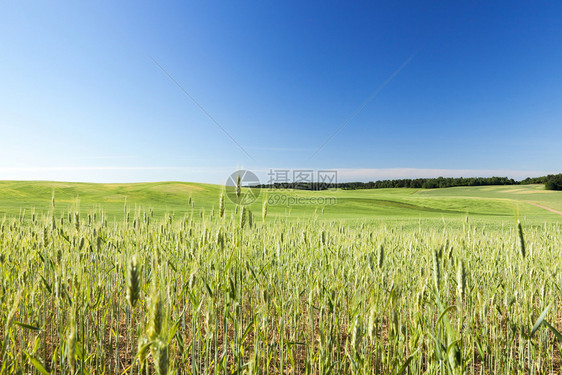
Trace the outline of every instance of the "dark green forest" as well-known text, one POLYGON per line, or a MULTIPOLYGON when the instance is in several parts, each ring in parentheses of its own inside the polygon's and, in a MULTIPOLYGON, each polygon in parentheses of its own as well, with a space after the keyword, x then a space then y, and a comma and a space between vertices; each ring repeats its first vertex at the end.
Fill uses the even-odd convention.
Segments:
POLYGON ((252 187, 264 188, 285 189, 314 190, 324 190, 336 188, 346 190, 369 189, 392 188, 424 188, 428 189, 464 186, 507 185, 544 184, 546 190, 562 190, 562 174, 557 174, 538 177, 529 178, 519 181, 506 177, 473 177, 465 178, 461 177, 457 178, 449 177, 406 179, 382 180, 366 182, 350 182, 334 183, 312 182, 295 182, 268 184, 264 184, 252 187))

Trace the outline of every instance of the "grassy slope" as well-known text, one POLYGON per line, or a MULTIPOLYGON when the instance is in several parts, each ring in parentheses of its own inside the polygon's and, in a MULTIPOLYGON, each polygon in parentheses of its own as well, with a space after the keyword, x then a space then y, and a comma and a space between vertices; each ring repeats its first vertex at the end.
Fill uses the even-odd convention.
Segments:
POLYGON ((507 199, 518 202, 522 205, 526 202, 532 202, 561 211, 562 211, 562 193, 558 191, 545 190, 543 185, 525 185, 521 186, 495 186, 473 187, 459 187, 447 189, 442 189, 441 193, 434 190, 427 190, 420 193, 426 197, 435 196, 443 197, 446 196, 457 197, 478 198, 507 199))
MULTIPOLYGON (((268 215, 275 216, 308 217, 314 213, 328 219, 380 219, 397 220, 427 218, 463 218, 467 215, 478 220, 512 221, 515 214, 536 222, 549 221, 562 222, 561 216, 525 202, 530 201, 562 211, 562 192, 545 192, 540 184, 527 186, 469 187, 425 190, 415 189, 384 189, 348 191, 344 190, 317 192, 306 191, 262 192, 260 199, 250 207, 257 216, 261 215, 261 203, 267 194, 271 199, 276 193, 288 198, 301 198, 332 197, 337 199, 337 204, 324 206, 316 204, 294 205, 270 205, 268 215)), ((161 217, 169 211, 181 215, 192 210, 186 201, 192 196, 197 213, 201 207, 207 212, 217 208, 222 186, 196 183, 168 182, 129 184, 107 184, 13 181, 0 181, 0 216, 17 216, 23 209, 40 213, 50 211, 52 193, 56 197, 56 212, 62 214, 79 206, 81 211, 85 212, 101 207, 110 218, 123 216, 125 198, 131 211, 152 208, 156 217, 161 217)), ((232 210, 233 205, 227 201, 227 209, 232 210)))

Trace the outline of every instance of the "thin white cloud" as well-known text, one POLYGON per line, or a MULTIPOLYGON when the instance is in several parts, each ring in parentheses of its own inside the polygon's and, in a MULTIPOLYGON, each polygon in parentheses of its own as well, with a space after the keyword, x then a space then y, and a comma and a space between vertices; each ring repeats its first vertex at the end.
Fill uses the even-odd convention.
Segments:
POLYGON ((96 160, 114 160, 131 159, 138 158, 137 156, 133 155, 101 155, 97 156, 92 156, 86 157, 83 159, 96 160))
POLYGON ((250 147, 249 149, 256 150, 265 151, 269 151, 290 152, 306 152, 313 151, 313 149, 311 148, 299 148, 279 147, 250 147))
MULTIPOLYGON (((332 170, 328 168, 295 168, 233 167, 158 166, 124 166, 114 165, 112 166, 51 166, 19 167, 0 167, 0 180, 45 180, 87 182, 134 182, 177 181, 200 182, 223 184, 231 173, 239 169, 247 169, 253 171, 264 183, 270 180, 269 173, 276 170, 289 170, 292 177, 292 171, 301 170, 332 170)), ((519 180, 528 177, 534 177, 561 172, 549 170, 476 169, 435 169, 413 168, 381 168, 377 169, 353 168, 335 168, 338 182, 359 181, 363 182, 390 179, 414 178, 457 177, 480 177, 505 176, 519 180)))
POLYGON ((177 181, 196 182, 203 182, 223 184, 235 168, 221 167, 163 166, 48 166, 36 167, 0 167, 0 180, 39 180, 85 182, 119 183, 138 182, 177 181))
MULTIPOLYGON (((0 167, 0 173, 21 172, 37 172, 60 171, 101 171, 105 170, 109 171, 146 170, 162 170, 185 169, 195 169, 191 167, 154 166, 62 166, 60 167, 0 167)), ((194 168, 198 170, 202 168, 194 168)))

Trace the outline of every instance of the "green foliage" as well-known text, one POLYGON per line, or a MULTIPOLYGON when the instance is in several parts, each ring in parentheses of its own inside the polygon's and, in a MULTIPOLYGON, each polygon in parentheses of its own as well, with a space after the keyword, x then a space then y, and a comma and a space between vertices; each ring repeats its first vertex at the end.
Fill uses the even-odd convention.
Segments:
POLYGON ((545 189, 550 190, 562 190, 562 174, 558 174, 556 175, 548 175, 545 183, 545 189))

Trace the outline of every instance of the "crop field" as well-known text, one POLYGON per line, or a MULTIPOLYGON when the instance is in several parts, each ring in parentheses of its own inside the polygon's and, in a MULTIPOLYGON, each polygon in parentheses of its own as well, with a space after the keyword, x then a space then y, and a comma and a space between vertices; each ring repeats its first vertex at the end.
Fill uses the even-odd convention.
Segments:
POLYGON ((308 198, 319 195, 338 199, 332 206, 268 204, 266 191, 251 206, 237 206, 221 196, 223 188, 215 185, 171 183, 105 185, 44 182, 0 182, 0 374, 15 374, 463 374, 560 373, 562 357, 562 309, 559 303, 562 281, 562 192, 545 192, 540 185, 457 188, 428 190, 398 189, 310 192, 285 191, 269 193, 308 198))
MULTIPOLYGON (((271 191, 263 189, 257 201, 248 207, 251 211, 260 212, 264 200, 268 200, 268 217, 283 218, 292 221, 316 215, 322 219, 345 221, 396 221, 402 223, 421 219, 463 218, 468 216, 474 221, 482 221, 488 225, 513 225, 516 216, 538 225, 546 222, 562 222, 562 216, 531 204, 532 203, 562 211, 562 192, 546 191, 543 185, 495 186, 436 189, 406 189, 340 190, 312 191, 279 190, 271 191), (336 199, 332 204, 317 204, 310 198, 336 199), (304 199, 304 204, 289 204, 291 200, 300 202, 304 199)), ((127 184, 106 184, 14 181, 0 181, 0 217, 30 219, 34 213, 43 214, 52 212, 52 196, 56 199, 55 214, 59 216, 70 211, 79 211, 83 214, 101 210, 109 222, 123 220, 125 204, 130 215, 142 211, 151 211, 154 218, 161 219, 168 215, 178 218, 187 215, 208 216, 218 209, 220 196, 225 187, 210 184, 169 182, 127 184)), ((233 212, 234 206, 226 204, 227 213, 233 212)))

